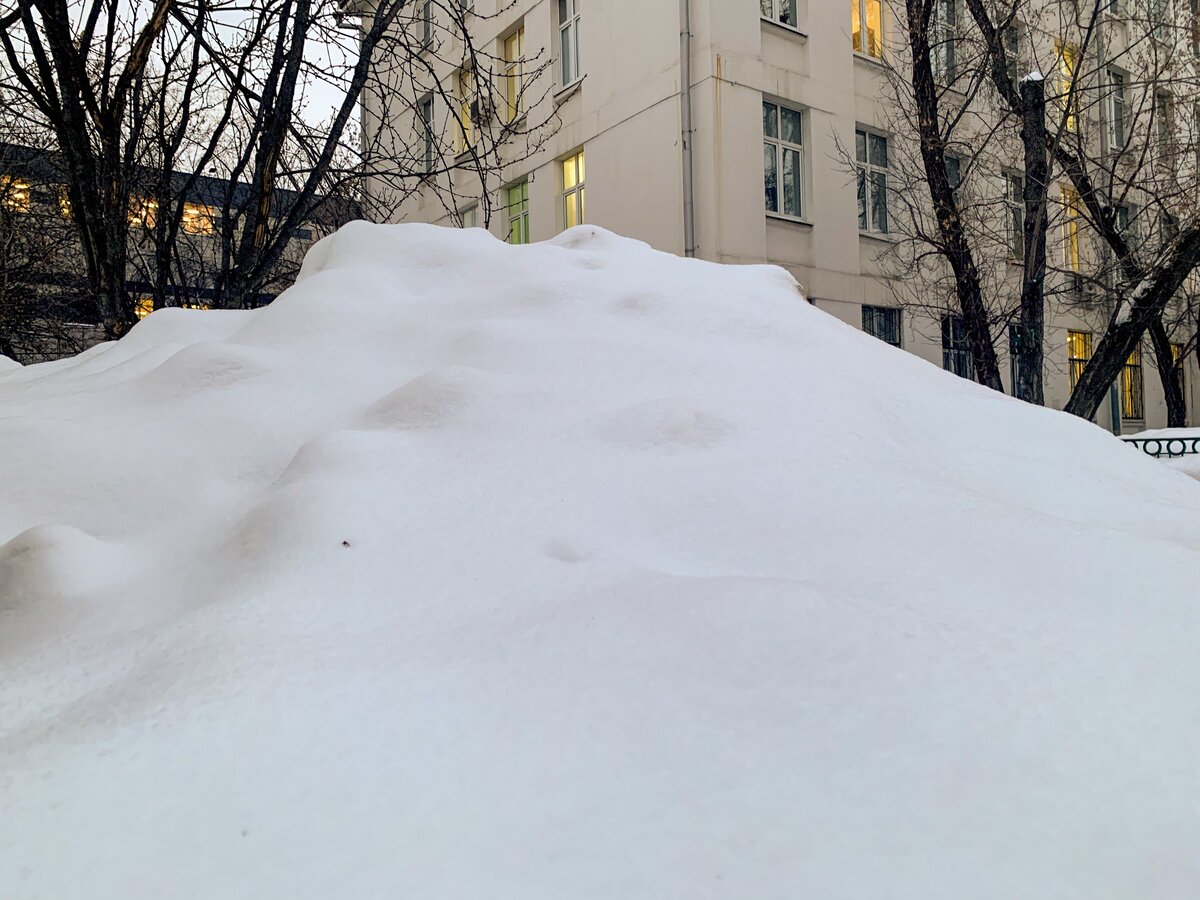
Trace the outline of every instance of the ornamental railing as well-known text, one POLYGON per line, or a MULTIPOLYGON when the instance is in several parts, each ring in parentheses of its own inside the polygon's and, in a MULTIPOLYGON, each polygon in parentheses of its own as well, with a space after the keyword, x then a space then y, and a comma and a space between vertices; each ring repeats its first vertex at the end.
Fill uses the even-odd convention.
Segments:
POLYGON ((1191 455, 1200 455, 1200 436, 1181 438, 1121 438, 1126 442, 1141 450, 1145 453, 1156 458, 1174 458, 1191 455))

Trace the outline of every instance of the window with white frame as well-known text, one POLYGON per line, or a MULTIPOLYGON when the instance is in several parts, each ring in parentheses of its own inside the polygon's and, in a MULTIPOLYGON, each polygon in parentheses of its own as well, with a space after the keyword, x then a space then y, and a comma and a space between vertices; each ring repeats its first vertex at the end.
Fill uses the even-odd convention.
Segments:
POLYGON ((1024 259, 1024 231, 1025 215, 1024 192, 1024 178, 1021 174, 1010 172, 1003 173, 1006 234, 1009 254, 1012 258, 1019 261, 1024 259))
POLYGON ((434 23, 433 0, 422 0, 419 8, 420 14, 421 44, 423 48, 427 48, 433 43, 434 23))
POLYGON ((505 106, 505 121, 511 123, 520 118, 523 113, 523 72, 525 40, 525 29, 523 24, 502 40, 503 71, 505 106))
POLYGON ((1106 120, 1106 134, 1109 152, 1119 152, 1124 146, 1126 141, 1127 97, 1126 90, 1127 78, 1126 73, 1111 67, 1107 72, 1108 90, 1104 111, 1106 120))
POLYGON ((883 13, 882 0, 850 0, 852 45, 855 52, 877 59, 883 59, 882 27, 883 13))
POLYGON ((509 227, 508 243, 513 244, 526 244, 530 242, 529 231, 529 202, 528 181, 524 180, 512 186, 507 189, 507 214, 509 227))
POLYGON ((459 216, 460 223, 462 228, 474 228, 479 227, 479 210, 477 204, 473 204, 460 211, 459 216))
POLYGON ((583 0, 558 0, 558 17, 560 37, 560 78, 562 87, 568 86, 579 80, 581 76, 579 45, 580 15, 580 5, 583 0))
POLYGON ((945 314, 941 320, 941 336, 944 369, 969 380, 974 378, 974 365, 964 320, 962 316, 955 314, 945 314))
POLYGON ((760 0, 761 6, 761 17, 793 28, 798 27, 798 21, 796 5, 796 0, 760 0))
POLYGON ((474 105, 477 99, 474 74, 467 70, 462 70, 457 73, 456 80, 457 125, 456 144, 456 151, 463 154, 474 145, 475 139, 474 105))
POLYGON ((418 128, 422 145, 421 163, 425 173, 432 173, 435 163, 434 116, 434 103, 432 95, 427 95, 418 103, 418 128))
POLYGON ((956 55, 958 0, 934 0, 933 13, 930 30, 932 65, 935 78, 942 84, 951 84, 957 76, 956 55))
POLYGON ((564 227, 569 228, 582 224, 586 221, 585 212, 585 168, 584 151, 580 149, 578 153, 562 161, 564 227))
POLYGON ((888 199, 888 137, 866 129, 857 129, 856 137, 858 222, 860 231, 870 233, 885 234, 889 232, 888 199))
POLYGON ((765 208, 769 212, 800 219, 804 214, 803 191, 803 111, 767 101, 763 101, 765 208))
POLYGON ((1005 54, 1005 61, 1006 71, 1009 81, 1015 84, 1021 78, 1021 53, 1022 45, 1020 27, 1014 22, 1003 29, 1001 33, 1001 41, 1005 54))

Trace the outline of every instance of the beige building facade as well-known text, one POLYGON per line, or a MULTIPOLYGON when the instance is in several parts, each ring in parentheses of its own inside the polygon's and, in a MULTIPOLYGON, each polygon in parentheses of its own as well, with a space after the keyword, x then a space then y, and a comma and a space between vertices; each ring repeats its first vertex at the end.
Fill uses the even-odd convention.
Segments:
MULTIPOLYGON (((879 0, 467 0, 473 43, 494 53, 501 69, 515 48, 545 67, 543 87, 521 98, 529 107, 495 113, 553 123, 545 140, 500 173, 490 222, 480 218, 479 178, 468 170, 439 174, 458 201, 448 209, 445 191, 430 183, 389 208, 382 183, 372 188, 367 199, 389 219, 487 227, 499 237, 540 242, 582 220, 646 242, 658 249, 726 263, 773 263, 788 269, 817 308, 951 370, 963 362, 937 318, 898 307, 885 256, 895 241, 873 187, 886 184, 888 127, 893 118, 882 57, 889 23, 879 0), (853 158, 857 157, 867 183, 865 204, 860 202, 853 158)), ((1122 404, 1118 395, 1097 415, 1097 424, 1128 433, 1167 425, 1161 387, 1147 346, 1141 378, 1142 406, 1122 404)), ((1083 328, 1071 314, 1051 307, 1047 310, 1046 404, 1061 408, 1070 394, 1069 330, 1083 328)), ((406 147, 420 142, 421 116, 390 116, 377 92, 366 92, 363 128, 376 147, 389 131, 406 147)), ((445 91, 431 95, 429 128, 434 141, 452 141, 458 114, 445 91)), ((1190 425, 1197 422, 1200 376, 1193 357, 1184 373, 1190 425)), ((445 85, 456 79, 451 47, 434 67, 445 85)), ((1007 358, 1002 363, 1006 385, 1011 377, 1007 358)))

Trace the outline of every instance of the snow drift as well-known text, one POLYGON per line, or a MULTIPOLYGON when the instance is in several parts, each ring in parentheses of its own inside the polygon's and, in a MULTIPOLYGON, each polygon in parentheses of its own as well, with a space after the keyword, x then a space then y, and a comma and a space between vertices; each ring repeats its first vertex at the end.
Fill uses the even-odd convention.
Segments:
POLYGON ((1200 889, 1199 664, 1200 486, 1083 422, 994 395, 859 333, 809 306, 784 271, 679 260, 594 228, 575 229, 546 244, 510 248, 481 231, 355 224, 314 246, 297 286, 257 313, 157 311, 123 340, 62 362, 10 370, 0 381, 0 894, 21 898, 606 898, 1067 898, 1194 898, 1200 889))

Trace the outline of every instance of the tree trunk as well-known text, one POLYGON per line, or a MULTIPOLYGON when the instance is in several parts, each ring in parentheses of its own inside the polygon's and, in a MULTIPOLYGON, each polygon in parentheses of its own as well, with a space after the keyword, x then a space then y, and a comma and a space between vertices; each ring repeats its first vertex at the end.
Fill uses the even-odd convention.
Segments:
POLYGON ((922 158, 942 244, 940 251, 952 268, 959 305, 978 383, 1000 392, 1004 391, 979 275, 946 170, 944 139, 942 135, 937 88, 933 76, 929 32, 932 9, 931 0, 907 0, 907 26, 913 62, 912 77, 922 158))
POLYGON ((1187 414, 1186 403, 1179 374, 1183 361, 1174 359, 1169 338, 1160 316, 1152 322, 1148 329, 1166 402, 1168 417, 1168 427, 1175 428, 1185 427, 1187 414))
POLYGON ((1048 227, 1048 213, 1046 197, 1049 168, 1046 140, 1044 80, 1030 78, 1023 82, 1020 89, 1023 110, 1022 137, 1024 148, 1024 268, 1020 309, 1020 339, 1016 348, 1016 382, 1013 395, 1032 404, 1044 405, 1044 287, 1046 271, 1046 246, 1048 227))

